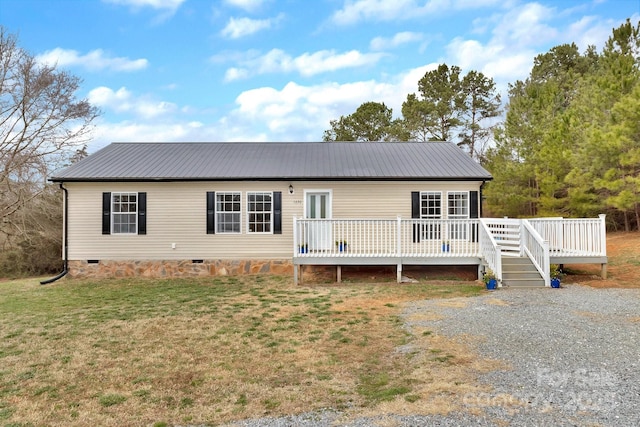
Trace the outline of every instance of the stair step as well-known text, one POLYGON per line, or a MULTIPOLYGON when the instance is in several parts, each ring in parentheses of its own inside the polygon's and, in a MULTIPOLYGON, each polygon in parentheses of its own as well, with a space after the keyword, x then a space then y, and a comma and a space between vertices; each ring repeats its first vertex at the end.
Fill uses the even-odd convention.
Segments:
POLYGON ((516 279, 542 280, 541 277, 537 270, 532 272, 510 271, 503 271, 503 280, 516 279))
POLYGON ((516 265, 532 265, 532 263, 530 259, 525 257, 515 257, 507 256, 509 257, 504 257, 502 258, 503 264, 516 265))
POLYGON ((532 265, 503 265, 503 272, 519 272, 534 273, 538 273, 538 270, 532 265))
POLYGON ((503 286, 514 287, 544 287, 544 281, 540 278, 536 280, 526 279, 515 279, 503 280, 503 286))

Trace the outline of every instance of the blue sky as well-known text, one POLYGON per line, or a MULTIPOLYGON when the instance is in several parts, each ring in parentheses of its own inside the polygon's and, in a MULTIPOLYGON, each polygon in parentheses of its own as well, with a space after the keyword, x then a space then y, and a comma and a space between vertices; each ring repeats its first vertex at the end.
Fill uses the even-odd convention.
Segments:
POLYGON ((630 17, 636 23, 640 18, 640 0, 544 0, 536 2, 513 0, 9 0, 0 0, 0 22, 9 32, 18 34, 20 45, 44 62, 53 63, 84 79, 78 96, 87 98, 104 112, 96 123, 90 152, 114 141, 319 141, 330 120, 353 112, 363 101, 385 102, 398 115, 407 94, 416 92, 418 79, 441 63, 460 66, 464 72, 475 69, 493 78, 503 93, 509 83, 528 76, 534 56, 562 43, 574 42, 583 50, 591 43, 600 50, 613 29, 630 17))

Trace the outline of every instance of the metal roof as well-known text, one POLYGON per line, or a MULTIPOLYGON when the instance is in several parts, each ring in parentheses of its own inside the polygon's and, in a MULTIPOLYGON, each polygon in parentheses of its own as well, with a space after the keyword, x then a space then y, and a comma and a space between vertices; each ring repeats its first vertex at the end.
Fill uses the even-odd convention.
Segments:
POLYGON ((284 143, 263 142, 259 143, 113 143, 53 176, 50 180, 58 182, 71 181, 144 181, 219 180, 446 180, 488 180, 493 179, 489 173, 453 143, 445 142, 352 142, 310 143, 306 142, 284 143))

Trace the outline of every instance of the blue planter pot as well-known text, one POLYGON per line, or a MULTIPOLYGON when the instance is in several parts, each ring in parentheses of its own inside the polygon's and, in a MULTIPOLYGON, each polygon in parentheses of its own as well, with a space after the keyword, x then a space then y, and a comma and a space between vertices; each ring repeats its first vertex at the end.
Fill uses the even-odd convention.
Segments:
POLYGON ((490 279, 486 284, 486 289, 491 290, 495 290, 497 286, 497 280, 495 279, 490 279))
POLYGON ((339 243, 338 247, 339 251, 340 252, 344 252, 346 250, 347 244, 345 243, 339 243))
POLYGON ((308 250, 307 247, 303 246, 302 246, 300 247, 299 248, 299 253, 304 254, 305 252, 306 254, 308 250))
POLYGON ((450 245, 448 244, 442 244, 442 251, 445 252, 449 252, 450 250, 450 245))
POLYGON ((560 279, 556 278, 552 278, 551 281, 551 287, 554 288, 560 288, 560 279))

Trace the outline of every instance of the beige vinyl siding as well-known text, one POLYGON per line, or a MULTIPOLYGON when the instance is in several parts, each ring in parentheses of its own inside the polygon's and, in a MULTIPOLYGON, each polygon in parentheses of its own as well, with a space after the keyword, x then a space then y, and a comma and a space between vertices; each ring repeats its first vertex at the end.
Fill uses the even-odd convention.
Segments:
POLYGON ((445 204, 447 191, 478 191, 481 182, 282 182, 244 181, 240 182, 170 182, 148 183, 64 183, 69 192, 68 242, 70 260, 133 260, 234 259, 290 259, 293 252, 293 216, 303 217, 305 202, 305 190, 332 190, 332 218, 395 218, 399 215, 405 218, 411 218, 411 191, 442 191, 445 204), (102 192, 147 192, 147 235, 102 235, 102 192), (241 191, 241 208, 242 234, 206 234, 206 191, 241 191), (247 234, 247 191, 282 191, 282 234, 247 234), (292 183, 295 194, 289 194, 288 188, 292 183))

